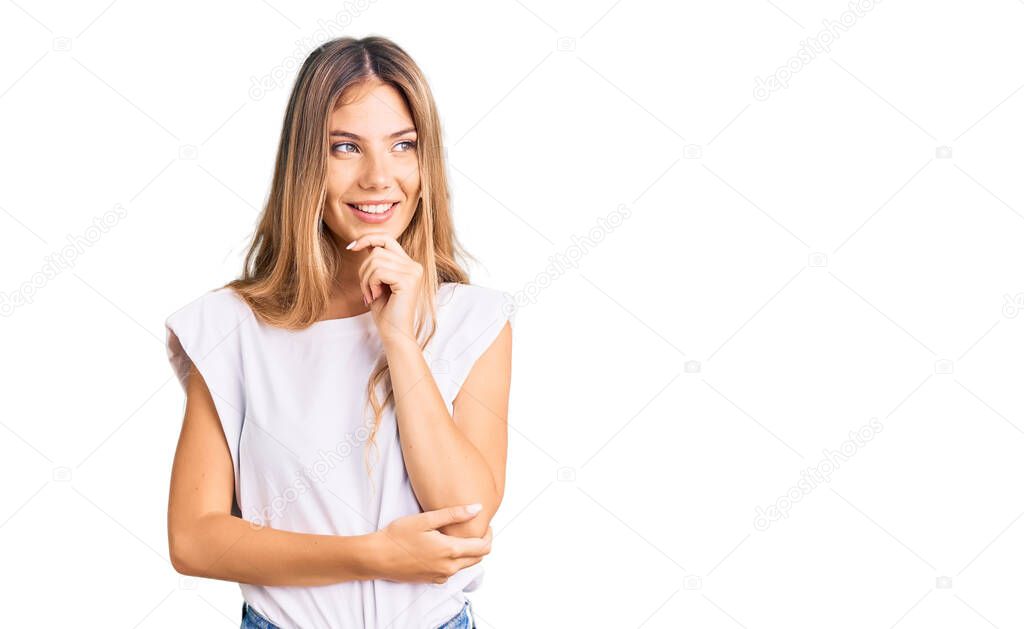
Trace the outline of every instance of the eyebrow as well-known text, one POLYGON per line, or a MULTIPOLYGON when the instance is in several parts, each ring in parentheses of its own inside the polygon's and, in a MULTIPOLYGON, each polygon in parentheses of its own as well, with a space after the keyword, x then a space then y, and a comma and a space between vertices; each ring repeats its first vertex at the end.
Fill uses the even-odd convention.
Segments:
MULTIPOLYGON (((332 130, 330 133, 331 136, 337 136, 346 137, 358 140, 362 139, 361 137, 353 133, 339 130, 332 130)), ((416 131, 415 127, 411 127, 391 134, 387 137, 394 138, 412 132, 416 131)))

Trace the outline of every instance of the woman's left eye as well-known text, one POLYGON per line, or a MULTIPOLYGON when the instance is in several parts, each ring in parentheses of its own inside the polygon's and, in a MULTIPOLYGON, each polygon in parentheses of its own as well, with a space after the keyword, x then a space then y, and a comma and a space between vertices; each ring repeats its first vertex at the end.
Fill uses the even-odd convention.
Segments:
POLYGON ((404 140, 395 145, 399 147, 403 145, 407 145, 407 148, 400 150, 406 150, 406 151, 415 149, 416 145, 416 140, 404 140))

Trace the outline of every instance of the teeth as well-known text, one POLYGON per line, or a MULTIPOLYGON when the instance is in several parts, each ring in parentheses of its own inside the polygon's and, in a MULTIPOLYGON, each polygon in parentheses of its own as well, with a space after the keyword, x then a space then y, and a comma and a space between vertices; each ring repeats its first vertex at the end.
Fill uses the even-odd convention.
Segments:
POLYGON ((359 210, 367 213, 378 214, 386 212, 393 204, 377 204, 375 205, 353 205, 359 210))

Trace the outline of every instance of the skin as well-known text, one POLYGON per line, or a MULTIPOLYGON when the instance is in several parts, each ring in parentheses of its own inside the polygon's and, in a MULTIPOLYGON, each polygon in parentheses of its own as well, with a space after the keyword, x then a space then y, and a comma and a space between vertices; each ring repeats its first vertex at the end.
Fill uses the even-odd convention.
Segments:
POLYGON ((415 145, 417 136, 411 115, 400 94, 392 87, 373 80, 351 87, 352 102, 337 109, 329 119, 330 150, 323 217, 341 255, 342 262, 326 318, 339 318, 367 312, 366 296, 359 288, 359 270, 369 251, 350 251, 343 248, 357 238, 370 233, 385 234, 397 239, 409 225, 420 196, 420 177, 415 145), (389 220, 381 224, 370 224, 360 221, 345 204, 373 200, 392 200, 401 202, 389 220), (406 131, 400 135, 392 137, 395 132, 406 131), (352 135, 337 135, 335 131, 352 135))
POLYGON ((211 394, 200 372, 193 368, 188 378, 185 416, 173 463, 167 521, 170 558, 174 569, 181 574, 244 583, 287 586, 315 586, 354 580, 385 579, 394 581, 443 583, 455 572, 478 562, 491 551, 490 530, 484 538, 463 538, 445 535, 437 530, 448 524, 475 518, 463 507, 428 511, 397 519, 378 532, 354 536, 337 536, 300 533, 259 526, 230 514, 233 494, 233 464, 211 394))
POLYGON ((173 465, 168 510, 169 549, 174 568, 184 574, 253 584, 309 586, 364 579, 444 583, 452 573, 479 562, 490 551, 492 533, 489 523, 503 498, 507 444, 507 411, 511 365, 511 329, 508 324, 471 369, 449 413, 413 336, 413 318, 423 272, 422 266, 407 256, 396 241, 412 219, 420 189, 414 130, 395 137, 393 133, 414 127, 408 110, 395 88, 375 82, 355 87, 355 99, 332 114, 329 129, 359 136, 333 136, 324 219, 338 245, 343 260, 326 318, 348 317, 371 310, 391 369, 404 459, 411 483, 424 512, 400 518, 375 533, 356 536, 313 535, 261 527, 231 515, 233 466, 211 393, 198 370, 193 369, 188 379, 186 411, 173 465), (344 203, 379 199, 400 201, 391 219, 379 225, 360 222, 344 203), (464 505, 481 504, 479 513, 471 513, 464 505))
POLYGON ((507 412, 511 365, 511 327, 507 323, 492 346, 481 356, 454 402, 450 414, 414 336, 415 310, 422 290, 423 266, 405 253, 397 239, 411 221, 420 189, 413 120, 399 93, 393 87, 373 81, 359 88, 353 102, 336 110, 331 118, 332 158, 330 162, 324 219, 337 241, 346 242, 339 287, 350 286, 368 303, 388 360, 404 460, 414 493, 425 511, 469 503, 481 503, 483 511, 473 520, 444 526, 443 533, 467 537, 484 537, 503 497, 507 440, 507 412), (392 216, 383 223, 371 224, 358 220, 347 204, 376 200, 400 201, 392 216))

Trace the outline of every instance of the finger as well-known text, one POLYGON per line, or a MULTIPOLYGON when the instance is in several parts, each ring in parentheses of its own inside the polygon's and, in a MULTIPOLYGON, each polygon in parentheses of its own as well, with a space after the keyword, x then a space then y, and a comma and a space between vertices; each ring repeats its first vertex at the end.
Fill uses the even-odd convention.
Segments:
POLYGON ((372 232, 358 237, 345 246, 347 250, 356 251, 360 250, 372 245, 366 240, 368 236, 376 234, 387 235, 383 232, 372 232))
POLYGON ((378 258, 372 250, 361 263, 357 272, 357 276, 359 280, 360 289, 363 295, 364 302, 368 305, 374 298, 366 282, 366 278, 372 266, 376 264, 378 258))
POLYGON ((407 255, 403 255, 403 253, 379 247, 374 247, 367 256, 376 257, 385 260, 392 260, 400 264, 403 263, 408 263, 411 259, 407 255))
POLYGON ((378 299, 383 293, 382 287, 393 275, 392 271, 378 265, 371 268, 368 273, 366 282, 370 292, 372 301, 378 299))
POLYGON ((383 263, 368 274, 368 283, 376 292, 374 300, 384 294, 385 286, 392 294, 412 290, 418 278, 415 271, 404 265, 393 265, 389 263, 383 263))
POLYGON ((358 251, 370 246, 382 247, 390 251, 404 254, 404 251, 395 238, 386 233, 378 232, 373 232, 359 237, 346 247, 353 251, 358 251))
POLYGON ((383 289, 385 285, 392 289, 392 292, 399 292, 410 276, 404 267, 390 264, 391 263, 381 263, 372 270, 368 277, 368 282, 371 287, 376 290, 376 294, 375 298, 383 294, 383 289))
POLYGON ((449 524, 471 520, 480 510, 481 505, 477 503, 474 505, 464 505, 423 512, 421 515, 426 530, 435 530, 443 527, 449 524), (470 507, 476 507, 476 510, 470 510, 470 507))
POLYGON ((461 558, 456 560, 457 571, 476 564, 482 561, 484 557, 480 556, 481 557, 473 557, 461 558))
POLYGON ((457 558, 462 557, 481 557, 490 553, 493 544, 483 538, 456 538, 453 540, 453 556, 457 558))
POLYGON ((375 295, 369 282, 369 276, 377 264, 379 264, 379 259, 371 253, 367 258, 360 266, 358 273, 360 288, 364 295, 364 299, 369 303, 376 299, 377 295, 375 295))
POLYGON ((360 264, 358 268, 357 275, 362 275, 363 271, 370 265, 382 260, 390 261, 400 266, 410 262, 412 258, 404 257, 392 251, 381 248, 373 248, 366 256, 360 264))
POLYGON ((370 294, 370 300, 372 301, 383 295, 383 285, 387 284, 390 286, 398 284, 403 278, 402 268, 393 266, 389 263, 385 262, 381 262, 367 267, 361 282, 370 294))

